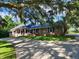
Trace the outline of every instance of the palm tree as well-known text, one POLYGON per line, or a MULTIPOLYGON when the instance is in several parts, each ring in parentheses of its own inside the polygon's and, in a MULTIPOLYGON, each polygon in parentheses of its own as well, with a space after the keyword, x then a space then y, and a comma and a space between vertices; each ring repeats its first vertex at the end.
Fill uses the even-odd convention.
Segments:
POLYGON ((12 17, 6 15, 3 19, 4 20, 5 20, 7 24, 6 25, 4 28, 4 29, 9 30, 15 26, 17 25, 13 20, 12 22, 12 17))

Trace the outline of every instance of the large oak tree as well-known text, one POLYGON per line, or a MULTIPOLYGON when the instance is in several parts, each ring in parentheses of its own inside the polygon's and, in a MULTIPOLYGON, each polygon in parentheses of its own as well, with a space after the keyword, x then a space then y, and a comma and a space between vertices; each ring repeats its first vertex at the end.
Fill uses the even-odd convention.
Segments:
MULTIPOLYGON (((28 1, 27 0, 16 0, 16 2, 14 3, 9 2, 10 3, 0 2, 0 7, 7 7, 11 9, 17 9, 18 10, 18 15, 20 18, 22 22, 26 23, 26 21, 24 20, 24 12, 23 12, 25 8, 29 7, 28 8, 34 9, 33 10, 35 13, 38 12, 37 15, 40 15, 41 17, 36 17, 32 13, 31 16, 32 18, 37 19, 39 18, 40 20, 43 21, 41 20, 43 17, 48 17, 48 16, 46 12, 44 12, 44 9, 40 7, 41 6, 45 7, 45 8, 50 7, 51 9, 49 13, 51 14, 49 16, 51 16, 51 15, 53 16, 53 15, 56 15, 57 13, 63 13, 63 11, 66 11, 66 17, 65 16, 63 21, 64 22, 63 25, 65 26, 63 27, 65 29, 65 32, 64 33, 66 32, 66 29, 67 29, 65 25, 67 22, 72 22, 68 20, 75 19, 72 17, 73 15, 71 13, 73 13, 74 15, 76 15, 77 20, 79 18, 77 18, 79 16, 77 15, 78 13, 77 14, 74 14, 75 13, 75 11, 78 11, 79 7, 78 7, 79 4, 78 3, 79 1, 74 1, 73 0, 69 2, 66 2, 64 0, 28 0, 28 1), (70 14, 70 17, 68 16, 70 14), (74 9, 74 8, 76 8, 74 9), (76 10, 74 11, 74 10, 76 10), (66 18, 66 17, 68 17, 66 18), (67 19, 69 19, 67 20, 67 19), (71 18, 70 17, 71 17, 71 18), (70 18, 70 19, 69 18, 70 18)), ((48 23, 51 23, 52 24, 51 26, 53 26, 53 24, 51 23, 51 21, 48 21, 48 23)), ((27 17, 27 16, 26 16, 27 17)), ((50 19, 49 19, 50 20, 50 19)), ((76 23, 76 22, 75 23, 76 23)))

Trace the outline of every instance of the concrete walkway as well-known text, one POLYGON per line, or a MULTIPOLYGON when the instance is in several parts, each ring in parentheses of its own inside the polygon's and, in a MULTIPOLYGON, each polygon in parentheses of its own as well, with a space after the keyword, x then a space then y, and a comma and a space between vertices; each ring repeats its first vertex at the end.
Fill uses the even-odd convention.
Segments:
POLYGON ((27 39, 23 40, 23 38, 7 38, 3 39, 0 39, 1 40, 7 40, 13 44, 14 44, 16 51, 16 56, 17 58, 15 59, 79 59, 79 40, 68 41, 64 42, 50 42, 44 41, 30 40, 27 39))

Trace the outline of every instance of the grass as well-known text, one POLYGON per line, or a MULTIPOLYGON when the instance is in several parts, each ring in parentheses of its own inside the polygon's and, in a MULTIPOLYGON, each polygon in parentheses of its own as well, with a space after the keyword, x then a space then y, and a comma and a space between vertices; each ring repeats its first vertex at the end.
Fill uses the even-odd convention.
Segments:
POLYGON ((53 35, 49 36, 33 36, 29 35, 31 36, 21 36, 21 38, 26 38, 34 40, 40 40, 44 41, 42 40, 51 41, 65 41, 69 40, 74 39, 74 37, 64 36, 57 36, 55 35, 51 36, 53 35))
POLYGON ((71 32, 67 32, 70 34, 79 34, 79 31, 73 31, 71 32))
POLYGON ((15 59, 15 51, 12 44, 9 43, 5 41, 0 41, 0 59, 15 59))

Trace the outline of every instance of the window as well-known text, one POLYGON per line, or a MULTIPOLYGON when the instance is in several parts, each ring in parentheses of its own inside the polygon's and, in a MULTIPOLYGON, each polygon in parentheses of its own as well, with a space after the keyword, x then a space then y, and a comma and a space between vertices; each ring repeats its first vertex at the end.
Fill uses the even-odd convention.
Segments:
POLYGON ((53 31, 51 27, 50 30, 51 33, 53 31))
POLYGON ((23 30, 22 28, 21 33, 24 33, 24 29, 23 30))
POLYGON ((33 33, 33 30, 30 30, 30 33, 33 33))
POLYGON ((53 32, 53 28, 48 28, 48 32, 53 32))
POLYGON ((17 33, 20 33, 20 31, 21 30, 17 29, 17 33))
POLYGON ((28 32, 26 28, 26 34, 28 32))
POLYGON ((36 33, 39 33, 39 29, 36 29, 36 33))
POLYGON ((49 28, 48 31, 49 33, 49 28))

